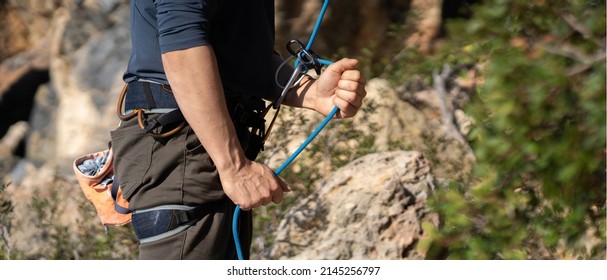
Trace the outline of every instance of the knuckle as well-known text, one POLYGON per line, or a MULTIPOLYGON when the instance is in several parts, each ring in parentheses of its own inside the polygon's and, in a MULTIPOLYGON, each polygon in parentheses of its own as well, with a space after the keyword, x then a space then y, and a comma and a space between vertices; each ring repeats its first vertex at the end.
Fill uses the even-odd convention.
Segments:
POLYGON ((340 81, 339 82, 339 88, 350 91, 354 91, 358 88, 358 84, 355 82, 346 80, 342 80, 340 81))
POLYGON ((348 101, 350 100, 343 99, 339 100, 341 101, 341 107, 339 107, 343 110, 341 111, 346 111, 350 109, 348 108, 352 106, 350 102, 348 101))
POLYGON ((259 201, 262 202, 266 201, 272 198, 272 195, 270 191, 268 190, 264 190, 261 194, 259 201))
POLYGON ((346 118, 352 117, 356 114, 358 110, 353 106, 348 106, 350 107, 346 108, 345 114, 344 114, 346 118))
POLYGON ((348 103, 352 103, 356 101, 357 97, 357 94, 353 92, 345 91, 341 91, 340 97, 345 101, 348 103))
POLYGON ((367 92, 365 88, 363 86, 360 91, 360 96, 364 98, 365 97, 367 96, 367 92))
POLYGON ((363 78, 361 72, 358 70, 352 69, 354 70, 347 70, 344 74, 347 79, 354 81, 361 81, 363 78))
POLYGON ((274 192, 278 190, 280 190, 280 186, 279 182, 274 182, 276 183, 271 184, 270 188, 272 192, 274 192))

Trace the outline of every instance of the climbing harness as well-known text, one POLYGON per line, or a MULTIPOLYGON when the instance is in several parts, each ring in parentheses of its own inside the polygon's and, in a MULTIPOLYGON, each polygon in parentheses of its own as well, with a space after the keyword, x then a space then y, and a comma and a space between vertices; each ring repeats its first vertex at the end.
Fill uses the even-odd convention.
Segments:
MULTIPOLYGON (((173 98, 159 98, 160 95, 156 94, 151 89, 152 85, 147 82, 133 82, 142 87, 146 99, 144 104, 129 104, 129 107, 137 107, 132 109, 128 108, 123 114, 125 100, 129 85, 125 84, 118 100, 117 107, 117 116, 123 121, 129 120, 136 116, 140 127, 149 135, 155 138, 164 138, 173 135, 182 129, 185 125, 186 121, 173 98), (173 123, 179 123, 176 127, 166 132, 160 133, 156 133, 152 131, 157 128, 167 126, 173 123), (144 116, 147 114, 162 114, 157 118, 149 120, 144 116), (161 104, 157 104, 156 99, 164 99, 161 104)), ((158 84, 154 84, 168 92, 172 92, 169 86, 158 84)))
MULTIPOLYGON (((314 28, 305 48, 301 42, 297 40, 291 40, 287 45, 287 50, 292 56, 296 58, 295 64, 295 68, 290 78, 284 87, 279 98, 271 106, 277 110, 276 115, 284 98, 289 90, 301 80, 306 71, 313 69, 318 75, 323 66, 329 65, 333 62, 319 58, 311 49, 313 43, 329 3, 329 0, 325 0, 321 9, 314 28)), ((340 109, 336 105, 332 110, 310 135, 291 155, 279 168, 274 171, 275 175, 279 175, 307 146, 324 128, 340 109)), ((238 232, 239 216, 241 210, 240 206, 237 206, 234 213, 232 223, 232 231, 238 258, 240 260, 244 260, 238 232)), ((278 70, 283 66, 282 63, 278 70)))
MULTIPOLYGON (((165 205, 133 211, 128 208, 128 201, 123 198, 119 178, 114 172, 113 163, 113 153, 111 144, 106 150, 81 156, 73 162, 73 169, 77 179, 86 198, 95 206, 97 214, 107 232, 109 226, 119 226, 132 223, 136 235, 141 245, 174 235, 186 229, 226 201, 222 200, 197 206, 177 205, 165 205)), ((170 87, 162 84, 142 81, 135 81, 124 85, 118 100, 116 110, 117 115, 121 121, 128 121, 136 117, 139 126, 147 135, 159 140, 174 135, 186 126, 186 121, 178 107, 170 87)), ((249 135, 245 155, 251 159, 255 158, 258 152, 263 149, 263 144, 267 137, 264 117, 268 110, 263 110, 263 104, 246 98, 230 98, 226 100, 230 115, 236 127, 245 128, 249 135)))

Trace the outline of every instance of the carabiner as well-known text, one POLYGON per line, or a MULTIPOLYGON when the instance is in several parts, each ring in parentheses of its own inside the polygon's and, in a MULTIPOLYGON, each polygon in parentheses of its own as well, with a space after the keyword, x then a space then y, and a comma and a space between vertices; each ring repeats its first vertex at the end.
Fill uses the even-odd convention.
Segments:
POLYGON ((317 75, 320 75, 323 64, 319 61, 320 57, 311 49, 306 49, 302 42, 296 39, 292 39, 287 44, 287 51, 298 59, 300 63, 304 65, 305 70, 314 69, 317 75), (295 50, 292 46, 297 45, 297 47, 295 50))

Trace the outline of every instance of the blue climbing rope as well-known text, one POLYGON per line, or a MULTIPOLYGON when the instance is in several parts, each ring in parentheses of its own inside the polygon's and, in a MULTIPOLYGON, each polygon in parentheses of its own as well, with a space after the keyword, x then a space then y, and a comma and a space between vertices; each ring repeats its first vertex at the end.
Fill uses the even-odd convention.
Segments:
MULTIPOLYGON (((332 110, 316 128, 310 135, 298 148, 279 168, 274 171, 274 175, 279 175, 312 141, 324 128, 340 109, 336 105, 332 110)), ((237 254, 239 260, 244 260, 244 258, 238 232, 239 216, 241 210, 240 206, 236 206, 233 216, 232 225, 232 232, 237 254)), ((309 52, 316 36, 329 3, 329 0, 325 0, 320 12, 314 28, 312 34, 311 34, 305 49, 309 52)), ((324 65, 329 65, 333 62, 322 59, 318 59, 319 62, 324 65)), ((298 67, 300 61, 298 58, 295 62, 296 71, 302 68, 298 67)))

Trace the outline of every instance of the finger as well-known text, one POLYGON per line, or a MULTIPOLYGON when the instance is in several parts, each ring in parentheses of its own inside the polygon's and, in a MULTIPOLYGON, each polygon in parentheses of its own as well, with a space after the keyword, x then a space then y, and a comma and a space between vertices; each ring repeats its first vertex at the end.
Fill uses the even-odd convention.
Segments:
POLYGON ((358 95, 363 99, 366 95, 366 89, 365 91, 366 80, 359 71, 355 70, 350 70, 343 73, 339 82, 338 86, 344 89, 352 91, 356 91, 358 95))
POLYGON ((234 201, 234 203, 240 207, 242 211, 250 211, 253 207, 254 209, 254 205, 252 200, 247 198, 248 197, 244 197, 239 201, 234 201))
POLYGON ((271 201, 270 191, 268 190, 259 189, 255 189, 251 191, 253 192, 248 193, 246 198, 244 202, 240 203, 239 204, 241 208, 242 209, 247 211, 260 206, 265 202, 263 201, 271 201))
POLYGON ((263 200, 262 199, 261 205, 265 206, 271 203, 272 202, 273 202, 275 196, 272 196, 267 198, 263 200))
POLYGON ((272 201, 272 202, 276 204, 280 204, 283 200, 285 189, 288 191, 290 191, 290 189, 282 179, 278 177, 276 177, 277 179, 278 188, 273 192, 272 201))
POLYGON ((359 62, 355 59, 344 58, 336 62, 335 62, 327 67, 326 71, 334 72, 340 74, 340 75, 346 71, 347 70, 355 69, 359 62))
POLYGON ((261 201, 258 201, 254 203, 244 203, 239 205, 243 211, 250 211, 252 209, 257 207, 261 205, 261 201))
POLYGON ((357 81, 347 80, 346 80, 343 79, 338 82, 338 88, 343 90, 355 92, 358 91, 360 86, 358 82, 357 81))
MULTIPOLYGON (((340 112, 339 112, 337 117, 345 118, 352 117, 357 114, 358 108, 353 105, 345 100, 336 96, 333 100, 333 103, 339 108, 340 112)), ((337 91, 340 92, 339 88, 337 91)))
POLYGON ((276 195, 276 189, 278 189, 278 188, 271 185, 270 184, 270 188, 266 189, 265 188, 260 191, 261 196, 258 203, 257 203, 255 207, 262 205, 264 206, 269 204, 273 201, 273 197, 276 195))
POLYGON ((283 200, 283 194, 282 190, 278 192, 272 197, 272 202, 276 204, 280 204, 283 200))
POLYGON ((352 107, 356 110, 358 110, 362 105, 362 98, 360 98, 356 92, 348 91, 346 91, 338 89, 337 91, 336 89, 336 97, 337 99, 341 99, 347 102, 352 107))
POLYGON ((359 70, 347 70, 343 72, 341 76, 341 79, 346 80, 355 81, 364 84, 366 83, 366 81, 362 74, 359 70))
POLYGON ((357 92, 357 94, 361 99, 365 98, 367 94, 366 89, 364 84, 359 84, 359 86, 356 92, 357 92))

